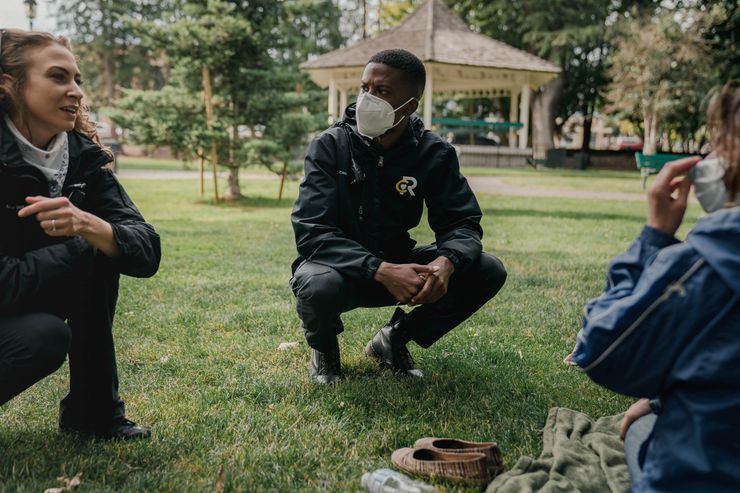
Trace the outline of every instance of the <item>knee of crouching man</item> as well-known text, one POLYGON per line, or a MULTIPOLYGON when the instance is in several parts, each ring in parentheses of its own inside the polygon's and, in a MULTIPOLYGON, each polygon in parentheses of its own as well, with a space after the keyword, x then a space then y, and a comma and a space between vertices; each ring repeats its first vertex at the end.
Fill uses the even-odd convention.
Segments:
POLYGON ((313 305, 318 305, 335 304, 338 300, 345 290, 345 283, 343 277, 335 270, 330 267, 314 264, 302 266, 295 274, 291 282, 291 287, 295 296, 303 302, 311 303, 313 305))

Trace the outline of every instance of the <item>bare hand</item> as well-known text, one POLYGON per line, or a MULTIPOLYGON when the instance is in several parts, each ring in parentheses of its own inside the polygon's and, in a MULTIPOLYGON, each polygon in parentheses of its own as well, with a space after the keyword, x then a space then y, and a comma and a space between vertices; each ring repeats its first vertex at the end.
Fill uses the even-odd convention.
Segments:
POLYGON ((681 159, 667 163, 658 174, 648 193, 648 225, 656 229, 673 236, 680 225, 686 210, 688 197, 690 191, 691 183, 686 177, 690 169, 700 161, 700 156, 681 159))
POLYGON ((627 432, 630 426, 638 419, 652 412, 648 399, 644 398, 636 402, 626 411, 620 426, 620 438, 624 441, 627 432))
POLYGON ((434 266, 415 264, 395 264, 386 262, 382 262, 375 274, 374 279, 384 285, 394 298, 400 303, 404 304, 409 302, 423 287, 427 277, 438 270, 439 268, 434 266))
POLYGON ((447 293, 449 279, 454 272, 454 266, 450 260, 446 257, 440 256, 428 265, 432 267, 438 267, 437 271, 429 275, 425 276, 425 282, 422 290, 409 301, 411 305, 435 303, 447 293))
POLYGON ((85 239, 96 250, 109 257, 116 257, 120 253, 118 245, 114 237, 111 224, 100 218, 76 207, 66 197, 52 198, 39 196, 25 198, 28 205, 18 212, 18 217, 26 217, 35 216, 44 232, 48 235, 54 237, 69 237, 78 235, 85 239))
POLYGON ((85 229, 88 222, 88 214, 75 206, 66 197, 52 198, 40 196, 27 197, 26 201, 29 205, 25 207, 18 212, 18 217, 26 217, 34 215, 38 221, 41 227, 47 235, 54 237, 73 236, 81 234, 85 229))

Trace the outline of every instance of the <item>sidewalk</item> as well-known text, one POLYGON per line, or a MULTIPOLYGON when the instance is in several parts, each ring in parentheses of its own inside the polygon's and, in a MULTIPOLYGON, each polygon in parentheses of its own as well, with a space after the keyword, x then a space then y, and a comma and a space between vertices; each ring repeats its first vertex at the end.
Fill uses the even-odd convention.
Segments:
MULTIPOLYGON (((544 197, 572 198, 577 199, 594 199, 624 201, 646 201, 646 193, 605 192, 570 190, 515 186, 506 184, 501 178, 490 176, 472 176, 467 178, 472 190, 479 194, 491 194, 515 196, 544 197)), ((181 179, 197 179, 199 175, 197 171, 175 170, 120 170, 118 176, 123 179, 150 179, 154 180, 181 179)), ((246 173, 242 172, 239 177, 244 180, 262 180, 266 181, 279 179, 278 175, 263 173, 246 173)), ((226 172, 219 172, 219 177, 226 178, 226 172)), ((211 180, 211 172, 206 172, 206 179, 211 180)))

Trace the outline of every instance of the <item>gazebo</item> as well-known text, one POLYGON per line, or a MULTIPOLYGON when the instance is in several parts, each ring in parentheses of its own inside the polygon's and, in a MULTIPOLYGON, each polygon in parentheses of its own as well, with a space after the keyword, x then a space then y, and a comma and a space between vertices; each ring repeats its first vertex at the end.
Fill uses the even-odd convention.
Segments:
MULTIPOLYGON (((412 52, 424 62, 428 74, 423 102, 423 119, 427 128, 431 128, 433 94, 464 95, 483 97, 510 97, 512 101, 509 118, 511 122, 522 122, 518 143, 520 149, 528 148, 528 141, 531 89, 540 87, 561 73, 560 67, 536 56, 470 30, 467 25, 440 0, 427 0, 394 28, 382 33, 375 38, 363 40, 351 46, 333 51, 303 63, 300 68, 308 72, 312 80, 322 88, 328 88, 328 111, 330 120, 334 121, 347 104, 347 91, 356 92, 365 64, 378 51, 391 48, 403 48, 412 52)), ((514 142, 514 131, 511 127, 509 142, 514 142)))

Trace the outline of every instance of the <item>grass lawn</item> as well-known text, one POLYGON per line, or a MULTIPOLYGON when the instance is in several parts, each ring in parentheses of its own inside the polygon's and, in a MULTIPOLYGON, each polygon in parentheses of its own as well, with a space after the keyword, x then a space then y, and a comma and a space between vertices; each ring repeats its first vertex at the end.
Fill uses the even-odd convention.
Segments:
MULTIPOLYGON (((346 332, 340 337, 345 381, 338 386, 322 387, 308 383, 308 346, 278 352, 280 342, 303 340, 287 284, 294 248, 289 216, 297 185, 290 182, 286 199, 279 203, 261 182, 244 183, 248 198, 238 203, 213 205, 199 198, 194 180, 127 180, 125 184, 138 206, 162 236, 164 254, 160 274, 149 280, 123 278, 115 326, 122 395, 130 418, 153 428, 154 439, 136 443, 82 442, 55 432, 58 401, 67 392, 67 366, 0 409, 0 491, 37 492, 57 485, 55 477, 83 473, 79 492, 122 491, 214 492, 220 467, 224 466, 226 491, 360 491, 361 473, 390 465, 390 452, 428 435, 499 441, 509 467, 522 455, 540 454, 541 430, 549 407, 564 406, 596 416, 622 412, 631 401, 597 387, 578 371, 561 363, 574 345, 584 303, 603 289, 607 260, 624 249, 643 226, 645 204, 567 199, 479 196, 484 215, 484 249, 502 258, 510 275, 503 292, 477 314, 427 351, 412 345, 412 354, 429 376, 422 381, 398 380, 380 371, 363 354, 364 344, 391 314, 393 308, 357 310, 345 315, 346 332)), ((478 491, 448 483, 436 483, 441 491, 478 491)), ((432 234, 421 226, 415 236, 421 242, 431 242, 432 234)), ((698 215, 698 206, 691 204, 689 223, 698 215)))

